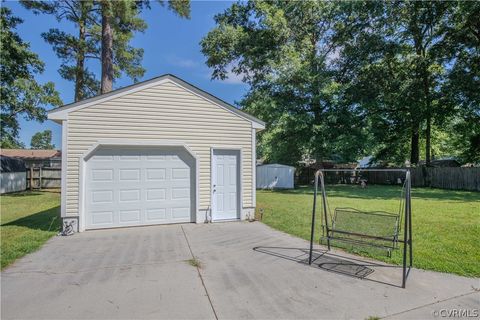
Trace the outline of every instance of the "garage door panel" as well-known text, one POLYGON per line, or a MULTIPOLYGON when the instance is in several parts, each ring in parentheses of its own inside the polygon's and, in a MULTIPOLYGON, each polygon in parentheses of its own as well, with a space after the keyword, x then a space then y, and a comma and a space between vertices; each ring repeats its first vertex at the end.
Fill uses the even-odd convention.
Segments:
POLYGON ((141 189, 139 188, 137 189, 124 189, 119 191, 119 197, 118 199, 119 203, 132 202, 139 202, 142 200, 141 197, 141 189))
POLYGON ((121 155, 123 156, 119 156, 119 161, 139 161, 141 157, 140 155, 121 155))
POLYGON ((165 221, 166 219, 166 209, 161 207, 159 208, 147 208, 146 213, 146 221, 150 221, 154 222, 159 221, 165 221))
POLYGON ((187 207, 180 207, 176 208, 172 208, 172 218, 175 219, 186 219, 189 215, 189 208, 187 207))
POLYGON ((141 221, 141 210, 139 209, 134 209, 128 210, 122 209, 124 210, 119 210, 119 223, 129 225, 133 223, 140 223, 141 221))
POLYGON ((190 222, 192 215, 194 195, 192 188, 192 182, 194 166, 194 159, 184 150, 138 149, 123 149, 101 148, 87 161, 86 186, 86 228, 89 229, 180 222, 190 222))
POLYGON ((147 188, 146 191, 146 201, 162 201, 166 200, 167 192, 167 187, 161 188, 155 187, 157 188, 147 188))
POLYGON ((190 176, 190 172, 189 168, 173 168, 171 174, 172 180, 178 180, 182 181, 185 180, 189 180, 190 176))
POLYGON ((92 194, 91 201, 95 205, 104 203, 111 204, 113 203, 114 195, 114 194, 113 190, 94 190, 90 193, 92 194))
POLYGON ((114 215, 113 211, 94 211, 96 212, 92 212, 92 218, 91 222, 93 225, 97 225, 99 226, 103 225, 108 226, 112 225, 114 222, 114 215))
POLYGON ((166 179, 166 168, 146 168, 145 173, 146 174, 145 179, 147 182, 152 181, 165 181, 166 179))
POLYGON ((97 155, 93 155, 90 160, 93 161, 97 162, 112 161, 113 159, 113 155, 109 155, 95 154, 97 155))
POLYGON ((98 168, 94 169, 90 172, 91 176, 91 181, 94 182, 112 182, 114 177, 114 170, 110 168, 98 168))
POLYGON ((132 169, 130 168, 120 168, 118 174, 118 181, 121 182, 125 182, 123 181, 130 182, 140 182, 141 180, 141 169, 139 168, 132 169))

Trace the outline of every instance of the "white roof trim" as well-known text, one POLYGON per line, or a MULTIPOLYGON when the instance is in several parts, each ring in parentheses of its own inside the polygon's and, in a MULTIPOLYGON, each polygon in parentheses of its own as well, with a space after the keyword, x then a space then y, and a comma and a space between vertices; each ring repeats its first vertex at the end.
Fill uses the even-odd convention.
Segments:
POLYGON ((158 85, 167 82, 171 82, 193 94, 214 104, 252 123, 252 128, 260 130, 265 129, 265 123, 262 121, 242 111, 220 99, 170 74, 167 74, 159 77, 113 91, 109 93, 90 98, 82 101, 70 104, 48 111, 48 119, 60 122, 63 120, 68 120, 68 113, 78 110, 113 99, 158 85))

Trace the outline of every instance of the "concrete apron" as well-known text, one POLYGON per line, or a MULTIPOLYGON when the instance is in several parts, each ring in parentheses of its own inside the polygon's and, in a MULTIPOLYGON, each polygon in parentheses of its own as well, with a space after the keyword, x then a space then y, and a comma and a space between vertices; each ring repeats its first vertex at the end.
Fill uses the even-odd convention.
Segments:
POLYGON ((307 258, 308 242, 272 229, 261 223, 232 222, 203 225, 189 224, 92 231, 68 237, 54 237, 39 251, 24 257, 2 272, 2 318, 103 318, 198 318, 207 319, 270 318, 364 319, 370 316, 411 319, 438 318, 436 312, 449 309, 479 309, 479 279, 468 278, 414 269, 410 274, 406 289, 399 288, 401 281, 401 268, 374 266, 362 266, 357 257, 337 251, 323 255, 324 248, 316 247, 319 256, 314 267, 307 266, 302 261, 307 258), (200 267, 191 266, 193 257, 200 262, 200 267), (337 272, 356 274, 357 278, 337 272))

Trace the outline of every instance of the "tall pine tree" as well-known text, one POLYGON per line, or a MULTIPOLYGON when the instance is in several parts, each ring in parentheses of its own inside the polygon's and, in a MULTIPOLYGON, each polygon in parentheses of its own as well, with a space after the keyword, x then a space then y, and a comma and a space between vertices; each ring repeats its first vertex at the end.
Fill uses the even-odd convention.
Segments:
POLYGON ((28 120, 44 121, 46 118, 46 106, 57 106, 62 103, 52 81, 41 85, 35 80, 35 76, 44 72, 44 63, 39 59, 38 55, 31 51, 28 44, 23 41, 15 30, 22 20, 12 15, 10 10, 5 7, 1 7, 0 35, 0 103, 1 111, 0 118, 1 148, 21 147, 22 145, 18 140, 18 134, 20 129, 18 118, 23 117, 28 120))
MULTIPOLYGON (((136 31, 143 31, 146 27, 146 23, 138 16, 143 8, 150 8, 150 2, 147 0, 142 1, 134 0, 100 0, 101 24, 101 93, 107 93, 113 89, 114 79, 119 76, 120 72, 124 71, 135 80, 138 77, 143 75, 144 71, 140 66, 143 50, 139 49, 135 49, 126 45, 136 31)), ((167 7, 181 17, 186 18, 190 17, 190 0, 174 0, 172 1, 167 1, 167 7)), ((158 1, 162 6, 166 5, 164 1, 158 1)))

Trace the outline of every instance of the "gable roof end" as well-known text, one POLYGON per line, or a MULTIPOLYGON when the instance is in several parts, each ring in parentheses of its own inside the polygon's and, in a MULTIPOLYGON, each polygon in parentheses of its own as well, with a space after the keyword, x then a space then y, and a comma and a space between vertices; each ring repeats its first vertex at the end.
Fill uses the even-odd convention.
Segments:
POLYGON ((135 84, 118 89, 105 94, 103 94, 77 102, 65 105, 61 107, 48 111, 48 118, 59 123, 63 120, 67 120, 68 113, 77 110, 85 108, 91 105, 100 103, 132 93, 157 85, 169 80, 198 96, 203 98, 235 114, 240 117, 252 122, 252 127, 260 130, 265 128, 265 123, 262 121, 238 109, 234 106, 189 83, 171 74, 166 74, 161 76, 135 84))

